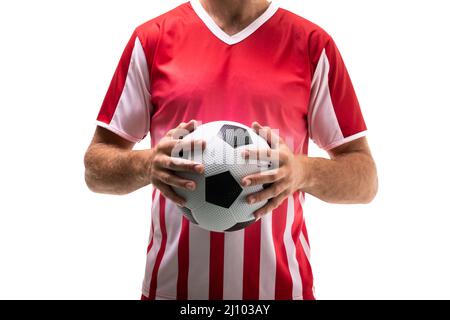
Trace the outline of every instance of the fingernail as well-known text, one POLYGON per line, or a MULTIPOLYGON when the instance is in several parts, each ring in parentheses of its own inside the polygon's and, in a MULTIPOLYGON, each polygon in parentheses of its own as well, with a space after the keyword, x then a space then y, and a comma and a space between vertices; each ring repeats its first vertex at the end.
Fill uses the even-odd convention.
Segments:
POLYGON ((252 198, 252 197, 248 199, 248 203, 250 204, 254 204, 255 202, 255 198, 252 198))
POLYGON ((195 185, 192 183, 187 183, 186 186, 188 190, 193 191, 195 190, 195 185))
POLYGON ((250 185, 252 183, 248 180, 243 180, 242 185, 246 187, 250 185))
POLYGON ((199 173, 203 173, 204 167, 203 169, 203 165, 195 165, 195 171, 197 171, 199 173))

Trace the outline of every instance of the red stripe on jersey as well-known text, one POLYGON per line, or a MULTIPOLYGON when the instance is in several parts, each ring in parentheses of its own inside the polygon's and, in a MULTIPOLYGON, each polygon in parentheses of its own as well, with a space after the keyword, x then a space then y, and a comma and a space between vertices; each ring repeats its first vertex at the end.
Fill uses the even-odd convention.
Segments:
POLYGON ((300 267, 300 271, 302 279, 303 289, 303 300, 315 300, 313 286, 313 279, 312 268, 300 242, 296 245, 297 255, 297 259, 300 267))
POLYGON ((244 256, 243 279, 243 300, 258 300, 259 298, 260 265, 261 237, 261 221, 259 221, 245 229, 244 244, 244 256))
POLYGON ((302 230, 302 232, 306 241, 309 247, 310 244, 309 239, 309 238, 307 230, 306 225, 307 224, 303 223, 302 230))
POLYGON ((292 298, 293 286, 292 277, 290 273, 285 245, 284 242, 284 232, 286 227, 287 215, 287 201, 284 201, 283 204, 273 211, 272 218, 272 228, 273 238, 276 256, 276 268, 275 291, 275 300, 291 300, 292 298))
POLYGON ((224 233, 211 232, 210 239, 210 268, 209 291, 209 300, 223 300, 223 290, 224 268, 224 257, 225 235, 224 233))
POLYGON ((300 204, 299 199, 299 195, 297 191, 294 195, 294 203, 295 217, 292 230, 292 235, 296 248, 296 258, 298 262, 302 281, 303 295, 303 300, 314 300, 313 289, 313 281, 312 270, 309 262, 303 247, 300 240, 301 230, 306 229, 303 220, 303 210, 300 204))
POLYGON ((114 74, 108 90, 99 113, 97 120, 109 125, 113 118, 121 96, 125 86, 128 74, 128 72, 135 43, 137 36, 135 32, 134 32, 125 49, 123 53, 119 63, 114 74))
POLYGON ((177 300, 188 300, 188 283, 189 261, 189 233, 190 223, 187 219, 183 217, 181 230, 178 245, 178 269, 177 292, 177 300))
POLYGON ((154 235, 154 226, 152 221, 151 225, 152 223, 151 232, 151 237, 152 237, 148 247, 147 250, 147 255, 148 255, 153 245, 154 235))
POLYGON ((165 251, 167 240, 167 236, 165 220, 165 205, 166 199, 160 194, 160 213, 159 211, 160 219, 160 226, 162 238, 161 241, 161 246, 158 252, 155 263, 150 284, 149 297, 150 300, 155 300, 156 296, 157 284, 157 278, 160 265, 165 251))

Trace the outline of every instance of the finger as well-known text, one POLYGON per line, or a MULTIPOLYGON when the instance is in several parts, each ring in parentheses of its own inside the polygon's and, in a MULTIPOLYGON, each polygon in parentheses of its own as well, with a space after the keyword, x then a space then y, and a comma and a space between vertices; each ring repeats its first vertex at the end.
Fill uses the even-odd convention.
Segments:
POLYGON ((168 155, 176 156, 180 156, 180 152, 183 151, 183 153, 189 154, 195 152, 204 150, 206 146, 206 142, 203 140, 180 140, 169 138, 161 140, 157 147, 158 151, 168 155))
POLYGON ((279 169, 273 169, 275 170, 271 170, 256 174, 250 175, 246 177, 243 178, 241 184, 245 187, 260 185, 271 184, 276 182, 280 180, 285 177, 283 170, 279 169))
POLYGON ((182 123, 177 127, 179 128, 187 130, 191 132, 195 130, 198 126, 198 121, 196 120, 192 120, 186 123, 182 123))
POLYGON ((275 183, 266 188, 259 192, 252 194, 247 197, 247 201, 249 204, 253 204, 277 197, 279 195, 285 191, 287 189, 285 184, 283 183, 275 183))
POLYGON ((160 190, 164 197, 169 199, 178 205, 182 207, 186 206, 186 200, 177 194, 175 192, 171 187, 165 184, 161 183, 154 183, 155 187, 160 190))
POLYGON ((267 162, 268 166, 272 168, 277 168, 286 161, 286 156, 278 150, 270 149, 249 149, 242 152, 242 157, 247 160, 253 162, 258 161, 267 162))
POLYGON ((256 219, 259 219, 265 215, 266 215, 279 207, 287 197, 288 193, 287 192, 283 192, 283 193, 272 199, 268 201, 268 203, 260 209, 255 212, 254 215, 256 219))
POLYGON ((253 122, 252 124, 252 128, 254 129, 256 133, 260 133, 258 132, 263 129, 263 127, 260 123, 259 125, 259 122, 253 122))
POLYGON ((193 181, 181 178, 177 176, 169 171, 165 170, 157 170, 153 173, 155 179, 160 181, 165 184, 170 186, 179 188, 184 189, 190 191, 194 191, 196 188, 196 183, 193 181))
POLYGON ((279 135, 272 128, 268 127, 269 126, 264 127, 257 122, 254 122, 252 126, 256 133, 266 140, 271 147, 271 148, 276 149, 278 148, 281 143, 283 143, 283 141, 279 135))
POLYGON ((192 120, 188 122, 187 123, 183 122, 177 127, 169 131, 166 136, 171 137, 175 139, 182 139, 187 135, 192 132, 197 128, 198 124, 197 120, 192 120))
POLYGON ((178 140, 178 141, 173 148, 170 153, 171 156, 174 157, 188 158, 197 162, 201 162, 202 158, 202 154, 206 147, 206 141, 202 140, 178 140))
POLYGON ((202 174, 204 173, 205 167, 203 164, 196 162, 180 158, 165 156, 160 159, 159 162, 160 167, 171 170, 171 171, 182 172, 190 172, 202 174))

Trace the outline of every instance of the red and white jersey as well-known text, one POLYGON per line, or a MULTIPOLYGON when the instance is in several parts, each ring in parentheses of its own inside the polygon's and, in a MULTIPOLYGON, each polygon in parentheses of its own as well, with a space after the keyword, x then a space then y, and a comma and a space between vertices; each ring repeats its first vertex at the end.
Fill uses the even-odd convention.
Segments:
MULTIPOLYGON (((249 126, 255 121, 279 130, 281 136, 289 143, 296 154, 307 154, 309 137, 326 151, 365 135, 366 128, 351 81, 339 52, 330 36, 316 25, 272 3, 260 17, 239 33, 231 36, 220 29, 197 0, 192 0, 138 27, 127 45, 114 76, 98 117, 98 125, 108 129, 131 142, 138 142, 150 133, 153 146, 171 129, 194 118, 204 123, 222 120, 236 121, 249 126)), ((294 193, 277 209, 246 229, 231 233, 208 232, 189 222, 174 203, 164 198, 158 190, 153 190, 152 220, 142 295, 151 299, 314 299, 313 278, 309 257, 310 247, 302 209, 303 194, 294 193)))

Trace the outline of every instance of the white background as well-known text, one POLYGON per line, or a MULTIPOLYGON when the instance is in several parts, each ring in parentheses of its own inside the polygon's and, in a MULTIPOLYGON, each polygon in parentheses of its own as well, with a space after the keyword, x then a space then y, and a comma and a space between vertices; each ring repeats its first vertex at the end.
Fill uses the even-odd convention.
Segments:
MULTIPOLYGON (((95 128, 94 121, 121 53, 134 28, 141 23, 170 9, 183 1, 119 1, 115 0, 33 1, 1 1, 0 8, 0 128, 1 138, 0 183, 0 298, 81 299, 135 299, 140 297, 150 219, 150 192, 148 188, 124 197, 103 196, 90 193, 84 185, 83 155, 95 128)), ((325 204, 311 197, 307 198, 306 214, 310 235, 318 299, 381 299, 450 298, 450 225, 448 152, 450 104, 448 99, 450 66, 448 0, 434 1, 285 0, 281 5, 321 25, 335 38, 350 71, 370 130, 370 143, 379 168, 380 190, 376 201, 367 206, 341 206, 325 204)), ((325 155, 313 146, 311 155, 325 155)), ((150 144, 147 139, 139 148, 146 148, 150 144)))

